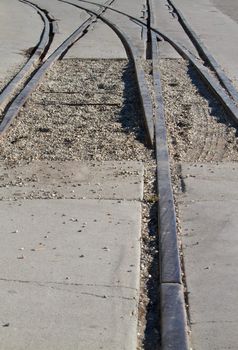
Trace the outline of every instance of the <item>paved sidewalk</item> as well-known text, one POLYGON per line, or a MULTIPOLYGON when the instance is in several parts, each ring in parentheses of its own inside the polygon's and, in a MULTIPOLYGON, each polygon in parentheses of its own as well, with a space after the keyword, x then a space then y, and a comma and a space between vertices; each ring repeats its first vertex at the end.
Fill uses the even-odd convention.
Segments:
POLYGON ((45 350, 124 349, 135 350, 137 342, 137 313, 139 292, 141 211, 140 201, 143 195, 143 164, 136 162, 106 162, 102 163, 56 162, 37 162, 15 169, 0 168, 1 184, 1 251, 0 296, 2 301, 0 307, 0 348, 6 350, 45 350))
POLYGON ((237 212, 238 198, 238 163, 210 164, 201 164, 182 164, 182 175, 184 180, 185 192, 179 196, 179 205, 182 230, 182 238, 189 303, 189 309, 191 325, 192 350, 222 350, 227 349, 236 350, 238 341, 238 305, 237 301, 238 291, 238 218, 237 212))
POLYGON ((0 3, 0 75, 0 81, 9 78, 9 75, 12 75, 18 67, 22 65, 27 59, 27 50, 36 46, 41 36, 43 28, 43 22, 41 18, 33 8, 16 0, 1 0, 0 3))

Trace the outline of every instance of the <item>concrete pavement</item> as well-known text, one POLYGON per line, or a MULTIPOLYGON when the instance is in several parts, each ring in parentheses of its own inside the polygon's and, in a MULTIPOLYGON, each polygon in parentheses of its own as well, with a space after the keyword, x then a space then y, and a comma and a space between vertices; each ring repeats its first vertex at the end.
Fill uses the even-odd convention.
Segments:
POLYGON ((226 0, 225 2, 222 0, 211 0, 211 1, 214 5, 217 8, 222 12, 227 15, 235 21, 238 22, 238 4, 236 0, 226 0))
MULTIPOLYGON (((169 36, 186 47, 194 56, 198 56, 197 52, 187 35, 181 26, 177 19, 168 8, 168 2, 165 0, 157 1, 152 2, 154 11, 154 24, 155 28, 161 30, 169 36)), ((177 52, 170 44, 165 41, 159 42, 159 50, 161 58, 169 58, 176 59, 181 57, 177 52)))
POLYGON ((184 192, 179 197, 179 207, 182 230, 182 238, 189 307, 191 327, 192 350, 212 350, 237 349, 238 337, 237 333, 238 321, 237 317, 238 311, 237 297, 238 293, 238 237, 237 233, 238 221, 237 211, 238 197, 238 188, 237 184, 238 172, 238 163, 211 164, 182 164, 182 176, 184 183, 184 192))
POLYGON ((57 31, 55 34, 53 41, 49 50, 46 56, 46 58, 60 45, 64 42, 68 36, 72 34, 80 25, 90 17, 85 11, 81 10, 76 11, 73 7, 63 2, 56 0, 46 1, 48 0, 33 0, 33 2, 42 8, 48 11, 51 16, 57 21, 57 31))
MULTIPOLYGON (((112 58, 116 58, 116 54, 118 54, 118 58, 125 58, 125 50, 118 37, 113 31, 113 30, 106 25, 100 22, 95 25, 95 30, 89 34, 91 46, 90 50, 85 44, 87 39, 79 41, 74 47, 72 52, 79 54, 79 57, 84 57, 88 54, 91 59, 92 53, 97 57, 107 58, 109 54, 112 58), (112 44, 112 49, 108 48, 112 44), (113 49, 114 53, 110 53, 113 49), (103 41, 103 45, 99 45, 102 43, 103 41), (104 46, 105 48, 105 54, 104 51, 104 46)), ((107 10, 104 15, 105 17, 116 25, 125 32, 137 48, 140 56, 145 58, 145 53, 147 36, 147 32, 139 26, 131 21, 128 17, 108 9, 107 10)), ((115 1, 110 7, 140 19, 144 17, 145 19, 145 5, 143 0, 129 2, 125 0, 118 1, 115 1)), ((93 11, 97 11, 100 7, 82 1, 82 2, 75 0, 71 0, 75 5, 79 5, 93 11)), ((106 2, 101 0, 96 3, 104 3, 106 2)))
MULTIPOLYGON (((174 0, 175 5, 180 9, 193 29, 227 74, 229 78, 234 80, 237 87, 238 85, 238 67, 237 63, 238 49, 237 45, 235 44, 238 40, 238 23, 233 20, 232 18, 225 14, 225 9, 230 7, 231 2, 223 2, 222 11, 219 9, 222 7, 215 4, 209 0, 199 0, 195 2, 191 2, 190 0, 174 0)), ((238 5, 232 5, 236 8, 238 5)), ((231 12, 231 9, 226 11, 231 12)))
POLYGON ((86 36, 83 37, 70 48, 67 53, 64 57, 65 59, 70 58, 94 59, 126 59, 127 57, 125 49, 122 43, 118 37, 107 25, 100 21, 96 21, 89 29, 86 36))
POLYGON ((0 49, 0 81, 8 80, 16 71, 18 67, 22 65, 27 59, 27 53, 30 49, 35 47, 39 40, 43 29, 43 22, 41 18, 33 8, 16 0, 1 0, 0 5, 0 40, 1 44, 0 49))
POLYGON ((141 209, 140 200, 143 189, 143 165, 136 162, 106 162, 102 164, 76 164, 76 162, 65 164, 54 162, 47 165, 38 163, 35 168, 34 162, 28 169, 22 168, 13 170, 20 176, 25 175, 18 183, 14 182, 14 172, 3 169, 1 177, 8 178, 7 188, 9 196, 0 202, 2 216, 1 233, 1 271, 0 275, 1 293, 1 310, 0 347, 7 350, 34 349, 62 349, 66 350, 81 349, 136 349, 137 335, 137 314, 139 291, 141 209), (75 174, 64 188, 61 199, 43 199, 45 195, 39 195, 38 188, 49 196, 71 173, 75 174), (30 197, 25 193, 28 187, 32 188, 33 181, 36 186, 30 197), (11 187, 18 192, 18 198, 12 198, 11 187), (72 193, 70 189, 74 189, 82 186, 81 192, 72 193), (95 192, 95 179, 102 191, 95 192), (30 182, 34 173, 36 178, 30 182), (131 182, 134 192, 132 197, 131 182))

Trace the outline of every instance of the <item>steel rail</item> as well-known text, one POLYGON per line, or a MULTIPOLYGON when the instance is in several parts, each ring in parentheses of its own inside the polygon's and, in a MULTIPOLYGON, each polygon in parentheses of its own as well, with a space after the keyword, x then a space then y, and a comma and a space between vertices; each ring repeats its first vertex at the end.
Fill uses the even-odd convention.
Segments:
MULTIPOLYGON (((184 294, 181 272, 179 246, 177 236, 176 214, 173 193, 170 169, 170 163, 167 139, 167 132, 160 74, 159 67, 159 57, 157 35, 150 29, 151 43, 152 70, 155 98, 155 143, 157 170, 157 191, 159 199, 158 206, 159 237, 160 255, 160 311, 161 333, 161 349, 165 350, 169 349, 174 350, 188 350, 189 348, 187 321, 184 294)), ((150 18, 151 26, 154 26, 155 20, 153 10, 153 2, 149 0, 149 6, 151 13, 150 18)))
MULTIPOLYGON (((65 40, 49 57, 40 67, 34 74, 19 94, 15 98, 9 107, 0 125, 0 137, 5 132, 6 132, 11 123, 16 116, 19 111, 26 101, 28 97, 34 90, 38 85, 43 76, 53 63, 62 56, 62 54, 82 36, 90 25, 96 20, 99 15, 105 11, 105 9, 101 9, 94 15, 93 15, 88 19, 65 40)), ((105 4, 110 4, 115 0, 107 0, 105 4)))
POLYGON ((46 16, 42 9, 26 0, 18 0, 21 2, 30 6, 35 9, 42 19, 44 24, 44 27, 38 44, 33 54, 23 67, 20 70, 16 75, 6 86, 2 91, 0 95, 0 108, 1 110, 5 107, 20 84, 35 68, 39 63, 46 50, 50 40, 50 24, 51 20, 50 15, 46 16))
MULTIPOLYGON (((162 38, 173 46, 178 53, 184 58, 189 61, 192 65, 197 71, 202 79, 207 85, 216 97, 221 102, 223 106, 227 111, 235 123, 238 124, 238 108, 235 103, 233 99, 229 96, 223 88, 210 73, 208 69, 196 61, 191 53, 178 42, 172 39, 167 35, 161 31, 151 26, 151 31, 157 34, 158 38, 162 38)), ((139 19, 119 10, 115 9, 112 7, 85 0, 77 0, 79 1, 92 4, 101 7, 106 7, 110 10, 121 14, 129 18, 139 25, 147 27, 145 23, 139 19)))
POLYGON ((230 80, 226 75, 219 64, 218 63, 202 42, 198 36, 192 28, 181 11, 178 9, 172 0, 167 0, 169 4, 172 8, 173 10, 176 14, 181 25, 194 45, 198 51, 200 55, 200 57, 204 59, 204 60, 212 69, 216 74, 218 78, 222 85, 237 104, 238 102, 238 92, 230 80))
MULTIPOLYGON (((135 69, 136 76, 140 97, 142 107, 146 130, 147 136, 147 142, 150 148, 154 143, 154 129, 153 110, 153 106, 151 97, 147 85, 144 71, 142 67, 140 57, 137 49, 134 45, 131 40, 123 30, 102 15, 97 16, 114 31, 118 36, 122 42, 128 55, 130 56, 133 62, 135 69)), ((61 2, 67 3, 78 8, 83 9, 90 13, 94 14, 94 11, 85 8, 81 6, 66 0, 57 0, 61 2)))
POLYGON ((193 66, 199 74, 202 79, 221 103, 235 123, 238 124, 238 108, 233 100, 225 91, 212 75, 210 74, 209 70, 198 62, 196 60, 188 50, 184 48, 181 44, 175 41, 166 35, 166 34, 159 30, 152 28, 153 31, 161 37, 172 45, 181 56, 189 61, 193 66))

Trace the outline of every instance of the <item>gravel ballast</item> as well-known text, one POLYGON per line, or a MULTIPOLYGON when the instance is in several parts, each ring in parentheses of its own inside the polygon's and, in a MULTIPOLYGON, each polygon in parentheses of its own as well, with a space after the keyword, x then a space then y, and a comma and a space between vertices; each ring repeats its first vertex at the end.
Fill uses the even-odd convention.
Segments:
POLYGON ((171 157, 174 161, 181 162, 193 162, 238 161, 238 148, 237 129, 233 124, 221 105, 209 92, 190 65, 183 60, 168 60, 160 60, 160 67, 161 73, 163 94, 165 106, 165 112, 168 131, 168 140, 171 157))

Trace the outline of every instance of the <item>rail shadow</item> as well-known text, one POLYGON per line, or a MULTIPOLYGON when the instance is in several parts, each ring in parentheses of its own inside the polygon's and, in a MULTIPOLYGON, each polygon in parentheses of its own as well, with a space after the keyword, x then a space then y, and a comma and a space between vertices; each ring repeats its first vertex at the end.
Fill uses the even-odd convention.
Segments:
POLYGON ((238 136, 238 127, 236 123, 234 122, 220 102, 219 102, 217 98, 213 93, 209 91, 209 87, 203 82, 199 76, 199 75, 195 70, 191 63, 189 63, 187 72, 192 82, 196 87, 201 95, 202 96, 206 99, 211 112, 211 116, 212 116, 216 119, 217 123, 220 123, 225 125, 229 127, 232 127, 236 129, 236 133, 235 134, 237 138, 238 136))
POLYGON ((138 86, 136 80, 136 76, 133 62, 130 59, 123 70, 122 80, 124 84, 123 97, 123 106, 118 115, 118 120, 121 124, 125 133, 129 133, 133 132, 137 140, 146 145, 146 134, 142 109, 142 107, 139 96, 140 96, 138 86))

